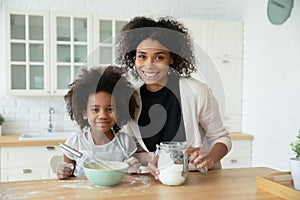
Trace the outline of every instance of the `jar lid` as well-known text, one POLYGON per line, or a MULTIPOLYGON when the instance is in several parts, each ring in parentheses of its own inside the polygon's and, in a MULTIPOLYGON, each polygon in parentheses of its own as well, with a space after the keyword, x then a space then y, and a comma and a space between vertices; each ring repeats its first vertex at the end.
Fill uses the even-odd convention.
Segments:
POLYGON ((169 142, 161 142, 159 146, 160 146, 161 149, 166 149, 170 150, 174 149, 175 151, 175 149, 179 150, 183 150, 188 148, 188 144, 187 146, 186 142, 181 142, 171 141, 169 142))

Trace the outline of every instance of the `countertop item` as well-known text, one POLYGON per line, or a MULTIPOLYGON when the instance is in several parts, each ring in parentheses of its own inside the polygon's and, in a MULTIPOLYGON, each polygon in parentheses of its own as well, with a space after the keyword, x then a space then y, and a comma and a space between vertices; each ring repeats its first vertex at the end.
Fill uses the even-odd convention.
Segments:
MULTIPOLYGON (((64 140, 31 140, 21 141, 19 140, 20 134, 8 134, 0 136, 0 147, 3 146, 34 146, 53 145, 58 145, 58 143, 63 143, 66 141, 64 140)), ((253 136, 249 134, 245 134, 240 132, 232 132, 234 133, 230 133, 232 140, 253 140, 253 136)))
POLYGON ((84 178, 72 178, 65 180, 54 179, 30 181, 4 182, 0 183, 0 199, 45 199, 119 199, 144 200, 167 199, 178 200, 187 199, 192 200, 196 199, 223 200, 242 200, 240 199, 254 200, 258 199, 263 200, 276 200, 283 199, 256 187, 255 177, 262 176, 278 171, 268 168, 241 168, 237 169, 210 170, 207 176, 197 172, 190 172, 186 184, 179 186, 167 186, 162 184, 158 181, 154 180, 152 176, 147 174, 136 175, 126 175, 121 183, 113 187, 102 187, 94 185, 84 178))

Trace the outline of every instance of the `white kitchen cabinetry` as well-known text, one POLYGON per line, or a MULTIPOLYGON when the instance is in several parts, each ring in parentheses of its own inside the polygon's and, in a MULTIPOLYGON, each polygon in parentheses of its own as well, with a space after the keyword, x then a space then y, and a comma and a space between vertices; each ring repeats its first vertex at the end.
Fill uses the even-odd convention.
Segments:
POLYGON ((251 160, 252 151, 251 153, 252 145, 252 140, 232 140, 232 148, 230 152, 221 160, 222 168, 238 168, 251 167, 251 160))
POLYGON ((49 162, 50 158, 54 155, 63 155, 59 147, 60 146, 37 146, 15 147, 1 147, 1 182, 8 181, 27 180, 42 179, 46 179, 54 177, 51 171, 49 162))
POLYGON ((71 83, 81 74, 81 70, 89 67, 102 66, 106 66, 110 64, 116 64, 115 36, 121 29, 127 20, 120 19, 104 18, 94 14, 47 12, 39 12, 28 10, 22 10, 8 9, 6 12, 6 19, 7 59, 7 75, 8 79, 7 94, 20 96, 25 95, 44 96, 55 95, 62 96, 67 92, 68 86, 71 83))
POLYGON ((242 125, 242 59, 232 59, 218 58, 214 58, 213 61, 220 75, 224 89, 225 97, 225 107, 222 112, 223 118, 223 122, 226 128, 231 132, 237 132, 242 130, 241 123, 242 125))
POLYGON ((59 13, 51 13, 51 30, 52 36, 50 41, 52 50, 51 55, 51 76, 51 93, 57 95, 63 95, 65 94, 69 84, 73 82, 81 74, 81 70, 87 68, 87 64, 90 63, 88 55, 92 48, 92 17, 88 15, 81 14, 59 13))
POLYGON ((65 94, 69 84, 79 75, 81 68, 87 68, 87 56, 92 47, 91 43, 92 39, 92 18, 88 15, 75 14, 77 15, 52 13, 51 18, 49 12, 41 12, 26 10, 6 10, 6 39, 7 54, 6 58, 7 62, 7 75, 8 79, 7 92, 9 95, 26 96, 31 95, 38 96, 61 95, 65 94))
POLYGON ((47 13, 43 12, 34 12, 12 11, 8 10, 6 13, 6 43, 7 77, 7 87, 8 94, 18 95, 39 94, 47 94, 49 90, 49 82, 50 62, 49 55, 50 51, 49 44, 49 19, 47 13))
POLYGON ((220 109, 222 113, 224 124, 230 132, 237 132, 241 131, 242 115, 242 80, 243 50, 243 24, 240 22, 226 21, 208 20, 184 19, 182 21, 190 31, 191 35, 194 40, 194 46, 197 63, 197 68, 198 72, 193 76, 207 83, 214 93, 220 105, 220 109))
POLYGON ((125 19, 117 19, 105 18, 101 16, 95 16, 94 19, 94 41, 95 47, 91 55, 93 55, 94 61, 94 63, 98 66, 106 66, 112 64, 118 64, 116 58, 116 37, 118 33, 119 33, 121 29, 127 22, 125 19))

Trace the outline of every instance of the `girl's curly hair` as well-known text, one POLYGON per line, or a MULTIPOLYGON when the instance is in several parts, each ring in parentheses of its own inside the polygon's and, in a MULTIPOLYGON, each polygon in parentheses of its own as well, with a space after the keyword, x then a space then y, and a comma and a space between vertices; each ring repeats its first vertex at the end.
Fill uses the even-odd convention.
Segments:
POLYGON ((64 97, 68 113, 71 119, 76 121, 82 130, 85 126, 89 126, 88 120, 83 119, 83 113, 86 112, 88 99, 91 94, 95 94, 102 91, 112 94, 114 96, 116 107, 117 124, 113 128, 116 130, 118 130, 131 119, 134 119, 134 114, 138 106, 137 102, 134 96, 136 95, 136 90, 124 76, 125 69, 119 67, 113 66, 106 67, 100 67, 96 68, 84 69, 82 74, 79 77, 79 78, 69 85, 70 89, 64 97))
POLYGON ((166 17, 165 18, 161 18, 157 21, 150 18, 142 17, 135 17, 123 27, 120 33, 117 37, 118 45, 117 44, 119 54, 118 58, 119 62, 123 65, 128 69, 133 69, 135 62, 136 48, 143 40, 148 39, 156 40, 168 49, 174 62, 170 67, 174 68, 182 76, 189 76, 195 69, 195 57, 194 57, 192 41, 188 32, 187 28, 185 28, 183 24, 179 23, 179 22, 166 17))

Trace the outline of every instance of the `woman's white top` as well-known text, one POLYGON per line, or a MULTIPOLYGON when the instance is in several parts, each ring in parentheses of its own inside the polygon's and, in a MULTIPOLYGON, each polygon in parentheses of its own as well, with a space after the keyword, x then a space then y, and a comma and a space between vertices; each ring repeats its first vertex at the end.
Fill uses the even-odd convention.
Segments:
MULTIPOLYGON (((224 128, 219 108, 218 103, 209 87, 205 84, 193 78, 180 78, 179 81, 180 96, 181 100, 182 114, 184 122, 187 144, 193 147, 201 147, 205 151, 209 151, 215 144, 219 142, 224 144, 227 148, 229 153, 232 143, 228 132, 225 127, 224 128)), ((145 151, 149 151, 143 141, 140 132, 138 125, 136 121, 130 121, 124 127, 124 131, 135 136, 138 141, 140 145, 145 151)), ((216 163, 214 168, 221 168, 220 163, 216 163)), ((141 100, 138 96, 138 101, 141 106, 141 100)), ((140 109, 137 113, 138 117, 140 114, 140 109)))

